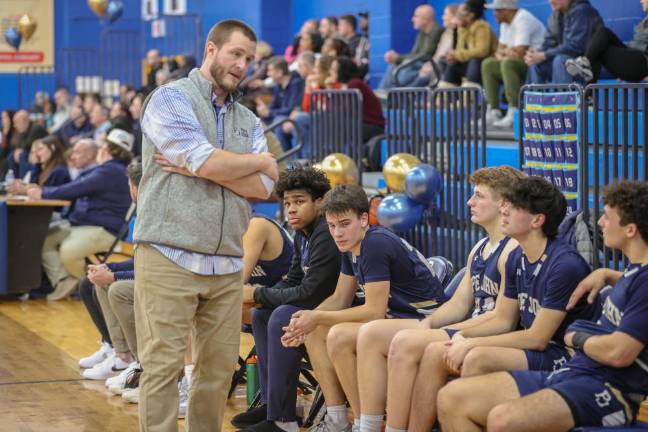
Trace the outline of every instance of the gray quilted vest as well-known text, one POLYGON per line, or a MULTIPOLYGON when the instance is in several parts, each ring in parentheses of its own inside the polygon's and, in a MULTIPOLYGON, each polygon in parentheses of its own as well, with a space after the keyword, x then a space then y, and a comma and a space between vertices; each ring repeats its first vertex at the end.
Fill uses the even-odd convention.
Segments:
MULTIPOLYGON (((208 180, 164 172, 154 159, 156 148, 147 136, 142 136, 142 154, 143 176, 139 187, 137 207, 137 219, 134 232, 134 240, 138 243, 152 243, 204 254, 239 257, 243 256, 242 237, 247 228, 250 216, 250 206, 246 199, 208 180)), ((212 83, 203 77, 199 69, 193 69, 188 77, 168 84, 180 90, 189 98, 195 114, 207 139, 213 146, 218 148, 216 116, 212 101, 212 83)), ((252 131, 256 121, 255 114, 236 102, 229 105, 224 115, 224 150, 235 153, 251 152, 252 147, 252 131)), ((142 119, 151 96, 149 95, 142 107, 142 119)))

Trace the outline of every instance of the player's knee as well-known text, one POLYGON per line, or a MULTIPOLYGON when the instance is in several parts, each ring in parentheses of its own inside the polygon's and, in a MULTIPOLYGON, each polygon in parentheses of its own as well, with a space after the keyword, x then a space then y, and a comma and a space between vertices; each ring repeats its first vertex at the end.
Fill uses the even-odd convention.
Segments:
POLYGON ((370 350, 373 348, 377 348, 376 343, 381 337, 383 333, 381 325, 381 321, 374 321, 363 324, 358 331, 358 335, 357 344, 358 350, 370 350))
POLYGON ((273 332, 282 332, 283 327, 288 326, 290 322, 294 308, 288 305, 281 305, 274 310, 271 314, 268 320, 268 329, 273 332))
POLYGON ((511 425, 513 414, 514 414, 509 404, 504 404, 495 406, 489 413, 487 419, 487 431, 498 432, 508 431, 512 429, 512 423, 511 425))
POLYGON ((343 353, 351 351, 355 351, 355 337, 352 337, 349 331, 342 326, 336 325, 331 328, 327 335, 326 342, 327 350, 331 359, 343 353))
POLYGON ((442 420, 453 414, 456 414, 457 410, 462 406, 465 401, 465 395, 462 395, 460 383, 457 381, 453 381, 442 387, 437 396, 437 409, 439 418, 442 420))
POLYGON ((411 330, 402 330, 397 332, 391 342, 388 353, 388 358, 390 362, 392 361, 396 362, 405 361, 412 357, 411 346, 410 342, 414 334, 411 330))
POLYGON ((476 347, 469 351, 465 358, 463 363, 461 377, 467 377, 481 375, 489 372, 491 369, 493 361, 492 352, 492 348, 488 347, 476 347))
POLYGON ((447 349, 444 343, 430 343, 425 349, 422 356, 421 361, 421 368, 428 368, 434 365, 439 364, 443 361, 443 354, 447 349))
POLYGON ((322 347, 326 347, 327 332, 328 330, 321 326, 317 326, 314 330, 307 334, 304 342, 309 353, 310 356, 312 352, 318 351, 322 347))
POLYGON ((60 260, 64 265, 71 262, 77 261, 84 258, 83 254, 80 254, 78 249, 75 244, 65 242, 61 244, 59 251, 60 260))

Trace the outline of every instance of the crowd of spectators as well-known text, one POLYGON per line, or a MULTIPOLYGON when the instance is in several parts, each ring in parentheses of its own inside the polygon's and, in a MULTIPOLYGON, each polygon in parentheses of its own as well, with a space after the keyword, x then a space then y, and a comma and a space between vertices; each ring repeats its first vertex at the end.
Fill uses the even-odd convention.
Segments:
MULTIPOLYGON (((434 9, 428 4, 417 7, 412 18, 413 28, 419 32, 411 52, 402 55, 390 49, 383 55, 388 66, 376 93, 383 99, 387 90, 394 87, 484 87, 488 106, 487 123, 496 127, 512 128, 516 115, 519 90, 523 84, 562 84, 577 83, 584 85, 596 81, 602 76, 636 82, 648 78, 648 18, 644 18, 635 28, 633 39, 626 45, 604 23, 599 13, 588 0, 548 0, 552 11, 546 26, 526 9, 519 7, 517 0, 494 0, 488 4, 483 0, 466 0, 462 3, 447 5, 444 9, 441 28, 436 22, 434 9), (492 10, 500 29, 497 33, 484 18, 486 9, 492 10), (506 115, 502 115, 502 108, 506 108, 506 115)), ((641 0, 644 12, 648 12, 648 1, 641 0)))
MULTIPOLYGON (((601 77, 612 77, 634 82, 648 78, 648 16, 636 26, 633 38, 627 45, 607 27, 589 0, 548 0, 552 11, 546 26, 515 0, 495 0, 487 5, 484 0, 467 0, 445 7, 439 24, 434 9, 429 3, 417 6, 412 17, 412 25, 418 33, 412 49, 404 54, 389 49, 384 55, 387 67, 375 93, 381 100, 394 87, 434 87, 479 86, 484 88, 487 102, 487 124, 511 129, 516 115, 519 90, 523 84, 594 82, 601 77), (499 27, 497 33, 484 18, 487 9, 492 10, 499 27)), ((258 44, 255 60, 241 84, 241 101, 263 119, 267 126, 288 118, 303 128, 303 138, 308 136, 310 95, 313 90, 344 88, 346 83, 333 79, 331 68, 335 59, 350 59, 355 65, 352 78, 367 82, 374 74, 369 68, 369 16, 365 11, 356 15, 330 16, 305 21, 291 43, 277 56, 265 41, 258 44)), ((132 85, 123 85, 113 104, 105 104, 97 93, 78 94, 73 98, 65 87, 58 88, 52 98, 44 91, 36 92, 33 106, 25 110, 3 110, 2 115, 2 136, 0 140, 0 176, 12 169, 15 178, 22 179, 34 170, 37 163, 30 163, 30 154, 35 141, 49 135, 57 135, 68 154, 78 139, 90 137, 96 142, 113 125, 134 135, 133 155, 138 156, 141 149, 140 110, 146 95, 158 86, 187 75, 196 64, 196 59, 191 56, 164 58, 153 48, 146 55, 146 83, 137 91, 132 85)), ((371 120, 365 115, 364 124, 379 127, 385 123, 375 100, 363 91, 364 111, 370 112, 371 120)), ((274 130, 284 151, 296 145, 293 123, 289 122, 274 130)), ((310 150, 306 141, 301 156, 308 157, 310 150)), ((648 13, 648 1, 641 0, 644 10, 648 13)), ((367 132, 367 125, 362 138, 373 136, 367 132)))

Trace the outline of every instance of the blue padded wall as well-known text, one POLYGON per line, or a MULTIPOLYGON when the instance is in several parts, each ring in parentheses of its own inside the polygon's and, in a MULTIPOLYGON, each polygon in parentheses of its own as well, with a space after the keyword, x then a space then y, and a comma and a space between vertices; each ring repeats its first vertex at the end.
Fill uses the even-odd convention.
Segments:
MULTIPOLYGON (((371 84, 376 86, 386 67, 382 57, 385 51, 391 48, 404 53, 411 48, 415 35, 410 19, 413 10, 422 1, 406 0, 238 0, 233 2, 222 0, 188 0, 188 13, 201 17, 201 33, 203 40, 212 24, 224 18, 239 18, 249 23, 257 32, 260 38, 269 42, 278 53, 282 53, 305 19, 312 17, 320 18, 327 15, 339 15, 367 10, 370 14, 370 31, 371 49, 370 54, 371 84)), ((61 64, 60 51, 64 48, 98 48, 101 30, 103 26, 87 6, 86 0, 55 0, 55 57, 57 64, 61 64)), ((639 0, 592 0, 592 4, 599 10, 607 25, 626 41, 632 38, 633 28, 644 17, 639 0)), ((120 29, 149 33, 149 27, 140 21, 140 0, 124 1, 124 14, 114 26, 120 29)), ((0 74, 0 86, 3 90, 0 96, 0 109, 18 107, 17 74, 0 74)), ((526 8, 545 22, 551 11, 547 0, 519 0, 520 6, 526 8)), ((429 0, 440 15, 444 6, 453 0, 429 0)), ((142 36, 139 49, 142 57, 149 44, 148 36, 142 36)), ((487 11, 486 18, 495 25, 492 13, 487 11)), ((163 0, 158 0, 161 10, 163 0)))

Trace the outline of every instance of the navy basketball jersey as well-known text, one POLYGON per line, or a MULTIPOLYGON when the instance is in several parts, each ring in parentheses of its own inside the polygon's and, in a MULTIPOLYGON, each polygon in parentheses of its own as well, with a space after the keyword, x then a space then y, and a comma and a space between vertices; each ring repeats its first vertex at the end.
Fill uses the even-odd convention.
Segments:
POLYGON ((388 229, 380 226, 369 227, 362 241, 360 255, 354 257, 351 252, 342 253, 341 273, 355 277, 359 285, 359 290, 356 296, 356 304, 364 304, 365 284, 373 282, 390 281, 390 289, 387 316, 402 318, 423 318, 424 312, 438 307, 445 300, 441 284, 424 256, 403 239, 388 229))
MULTIPOLYGON (((538 313, 541 308, 565 311, 569 298, 579 282, 591 272, 589 266, 574 247, 560 240, 548 240, 544 253, 539 260, 533 263, 529 263, 520 246, 510 253, 506 266, 506 282, 505 293, 506 297, 518 300, 520 312, 520 326, 525 329, 530 328, 538 313)), ((551 340, 559 345, 564 346, 564 332, 568 325, 577 319, 591 319, 595 317, 598 310, 597 305, 589 305, 584 297, 574 309, 569 311, 551 340)))
POLYGON ((476 250, 470 267, 471 271, 471 283, 475 304, 472 314, 472 318, 494 309, 501 281, 501 275, 498 266, 498 261, 510 238, 505 237, 499 241, 486 258, 482 257, 484 249, 490 239, 487 237, 481 240, 476 250))
POLYGON ((632 264, 626 270, 613 289, 603 305, 601 316, 597 322, 586 321, 580 320, 571 325, 567 331, 580 331, 596 335, 610 334, 616 331, 625 333, 644 344, 644 348, 631 366, 620 368, 616 368, 598 363, 579 350, 565 367, 575 370, 583 371, 589 374, 600 377, 622 391, 644 395, 648 394, 648 265, 632 264))
POLYGON ((280 254, 275 260, 258 260, 256 265, 251 274, 249 281, 250 284, 266 286, 272 286, 279 282, 288 271, 292 262, 293 252, 293 241, 287 231, 274 220, 263 215, 254 214, 253 217, 263 218, 273 223, 277 228, 281 234, 283 241, 283 246, 280 254))

